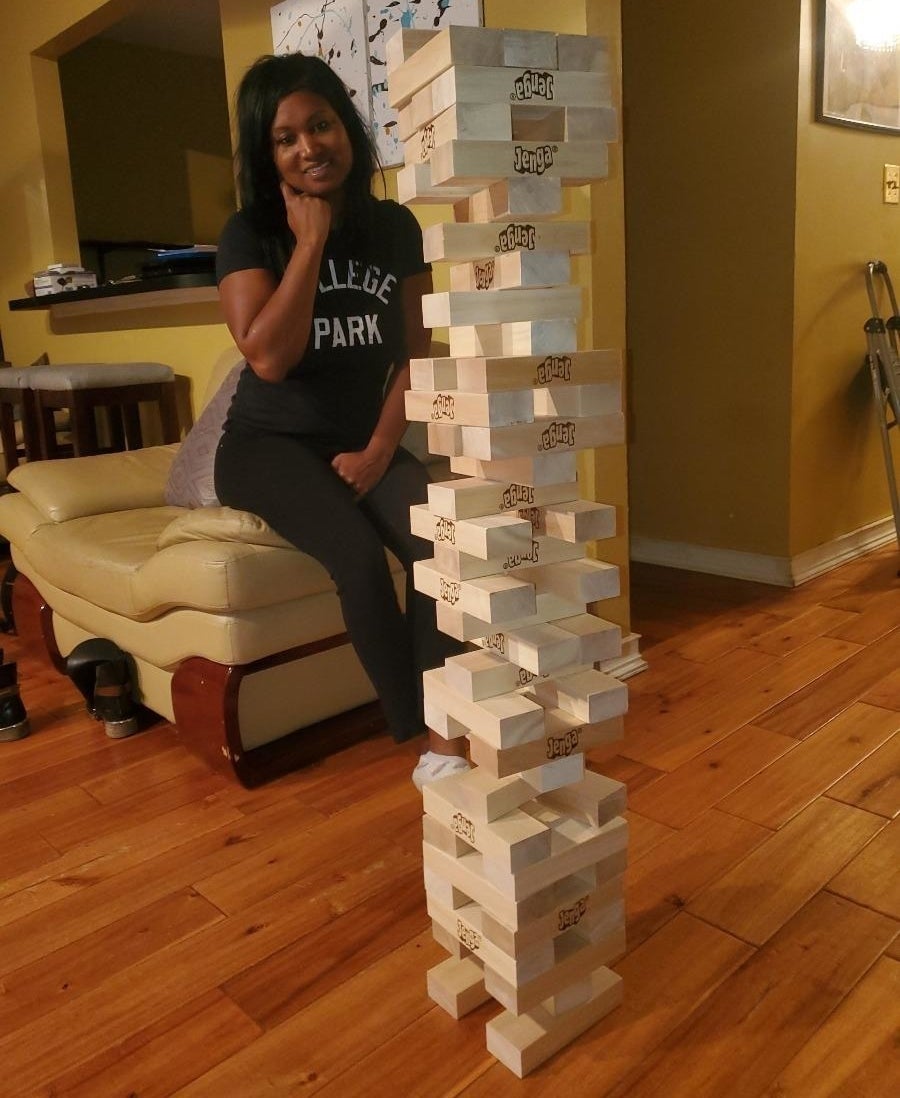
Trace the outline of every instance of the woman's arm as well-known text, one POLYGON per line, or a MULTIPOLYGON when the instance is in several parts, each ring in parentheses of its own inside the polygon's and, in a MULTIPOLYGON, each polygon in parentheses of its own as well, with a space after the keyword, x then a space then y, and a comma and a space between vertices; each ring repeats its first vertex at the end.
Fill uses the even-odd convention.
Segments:
POLYGON ((321 257, 331 224, 331 208, 325 200, 295 193, 282 184, 289 225, 297 241, 280 283, 269 271, 259 268, 235 271, 225 276, 218 287, 226 323, 238 347, 256 374, 264 380, 279 381, 301 360, 310 336, 321 257))
POLYGON ((422 297, 432 290, 431 272, 426 272, 404 279, 401 286, 407 360, 395 369, 379 418, 368 445, 363 451, 338 454, 331 463, 336 472, 361 495, 371 490, 384 474, 408 426, 405 410, 405 394, 410 386, 410 372, 409 359, 427 357, 430 348, 431 330, 424 327, 422 315, 422 297))

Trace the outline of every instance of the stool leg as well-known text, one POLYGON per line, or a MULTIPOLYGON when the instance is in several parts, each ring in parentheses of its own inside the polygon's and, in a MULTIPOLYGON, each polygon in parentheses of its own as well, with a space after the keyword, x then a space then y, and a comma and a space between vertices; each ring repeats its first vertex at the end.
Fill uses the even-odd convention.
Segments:
POLYGON ((93 407, 84 399, 79 391, 73 391, 71 395, 71 426, 74 456, 82 456, 96 454, 98 450, 98 443, 94 411, 93 407))
POLYGON ((136 450, 141 448, 143 444, 139 405, 135 403, 129 403, 119 406, 124 433, 124 441, 120 449, 136 450))
POLYGON ((35 418, 37 422, 39 443, 39 457, 44 458, 55 458, 59 456, 59 449, 57 440, 53 409, 44 405, 39 391, 33 394, 35 418))
POLYGON ((37 417, 35 397, 34 392, 29 389, 22 392, 22 428, 25 458, 29 461, 39 459, 42 455, 40 439, 40 432, 37 417))
POLYGON ((7 474, 18 466, 18 446, 15 434, 15 423, 13 405, 3 400, 0 404, 0 435, 7 474))
POLYGON ((168 444, 178 442, 180 438, 180 429, 174 381, 161 383, 159 403, 163 442, 168 444))

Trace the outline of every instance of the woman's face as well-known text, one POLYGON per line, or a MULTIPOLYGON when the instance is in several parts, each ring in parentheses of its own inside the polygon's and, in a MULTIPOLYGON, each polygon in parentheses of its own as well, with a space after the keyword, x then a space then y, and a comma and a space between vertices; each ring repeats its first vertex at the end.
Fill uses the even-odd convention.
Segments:
POLYGON ((352 167, 353 159, 352 147, 344 125, 326 99, 312 92, 298 90, 279 101, 271 131, 274 163, 280 177, 297 192, 327 198, 340 194, 352 167))

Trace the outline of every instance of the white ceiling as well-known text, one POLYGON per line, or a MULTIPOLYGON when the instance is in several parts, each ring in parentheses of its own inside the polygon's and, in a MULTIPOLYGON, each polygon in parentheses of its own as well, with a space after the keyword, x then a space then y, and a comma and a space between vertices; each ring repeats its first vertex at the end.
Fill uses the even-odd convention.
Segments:
POLYGON ((110 27, 99 36, 104 38, 200 56, 221 57, 222 51, 219 0, 143 0, 140 10, 110 27))

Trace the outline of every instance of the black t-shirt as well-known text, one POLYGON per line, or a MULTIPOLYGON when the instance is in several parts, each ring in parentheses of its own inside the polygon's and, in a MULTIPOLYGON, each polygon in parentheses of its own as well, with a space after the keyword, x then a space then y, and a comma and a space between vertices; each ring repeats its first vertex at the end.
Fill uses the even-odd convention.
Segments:
MULTIPOLYGON (((374 200, 373 243, 366 254, 350 246, 340 231, 330 233, 321 261, 312 328, 305 355, 281 382, 263 381, 248 367, 243 371, 228 416, 228 423, 307 437, 319 448, 334 452, 363 449, 368 443, 381 410, 384 388, 391 367, 407 358, 401 288, 402 279, 431 269, 423 258, 421 229, 411 212, 392 200, 374 200)), ((217 280, 235 271, 258 268, 271 269, 259 238, 248 217, 240 211, 231 217, 222 231, 217 254, 217 280)))

